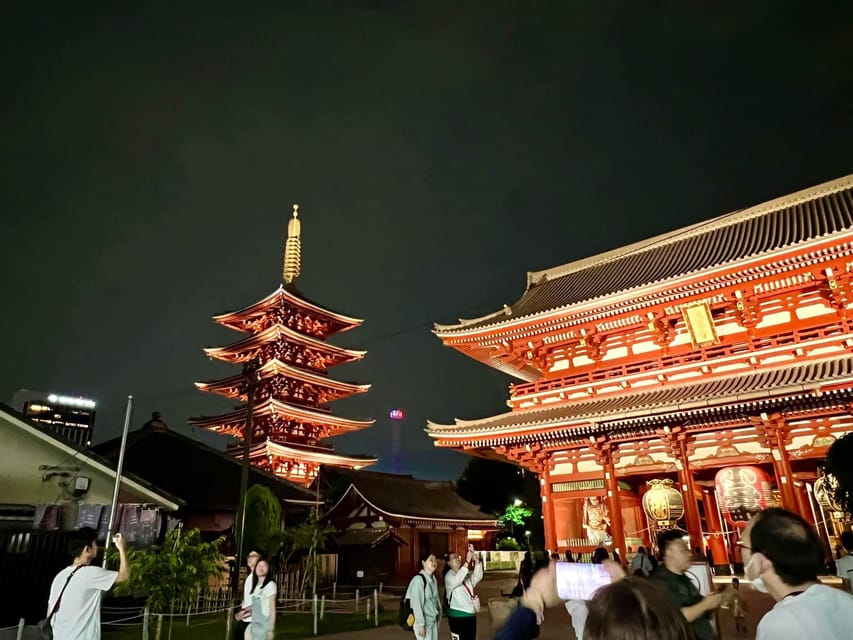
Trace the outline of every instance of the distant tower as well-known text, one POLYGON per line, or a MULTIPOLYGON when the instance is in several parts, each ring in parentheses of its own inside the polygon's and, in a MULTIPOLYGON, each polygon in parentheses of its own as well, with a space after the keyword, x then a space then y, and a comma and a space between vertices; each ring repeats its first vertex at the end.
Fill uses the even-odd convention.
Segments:
POLYGON ((392 430, 392 472, 396 474, 401 473, 401 429, 405 414, 403 410, 399 408, 394 408, 388 413, 391 420, 392 430))

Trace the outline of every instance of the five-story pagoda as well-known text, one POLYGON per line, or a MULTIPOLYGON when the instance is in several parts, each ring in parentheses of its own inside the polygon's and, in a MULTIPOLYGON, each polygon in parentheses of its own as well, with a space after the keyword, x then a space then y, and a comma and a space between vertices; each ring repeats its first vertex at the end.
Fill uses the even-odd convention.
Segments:
POLYGON ((366 352, 340 348, 325 341, 331 336, 359 326, 362 321, 326 309, 306 299, 295 287, 301 264, 301 225, 298 215, 298 206, 294 205, 285 248, 282 284, 268 296, 243 309, 214 316, 215 322, 248 335, 231 345, 204 349, 207 356, 243 366, 241 373, 222 380, 195 383, 199 389, 239 400, 243 403, 234 411, 219 416, 190 419, 190 425, 236 437, 242 444, 231 447, 230 451, 239 459, 243 456, 247 426, 251 425, 249 455, 251 463, 289 480, 307 486, 314 480, 321 464, 356 469, 376 463, 377 458, 340 455, 323 442, 329 437, 369 427, 374 420, 358 421, 332 415, 329 406, 332 401, 369 390, 370 385, 335 381, 327 376, 328 369, 336 365, 361 359, 366 352))

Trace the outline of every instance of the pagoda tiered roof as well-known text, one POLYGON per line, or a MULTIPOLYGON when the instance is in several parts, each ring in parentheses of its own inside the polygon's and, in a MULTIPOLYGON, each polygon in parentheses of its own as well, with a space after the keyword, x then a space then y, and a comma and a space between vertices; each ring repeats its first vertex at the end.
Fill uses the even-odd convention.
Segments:
POLYGON ((457 420, 451 425, 429 422, 427 431, 441 446, 464 447, 490 447, 537 441, 546 443, 580 441, 603 434, 618 438, 621 433, 634 434, 645 428, 653 433, 656 428, 678 424, 688 424, 700 428, 744 419, 750 414, 783 410, 790 412, 848 404, 853 396, 853 357, 846 356, 746 373, 729 377, 690 383, 668 383, 655 389, 584 400, 556 406, 517 410, 477 420, 457 420))
MULTIPOLYGON (((268 398, 254 406, 253 415, 255 419, 270 416, 283 416, 307 424, 332 427, 339 431, 347 432, 356 431, 371 426, 375 420, 353 420, 335 416, 330 413, 286 403, 274 398, 268 398)), ((247 411, 245 406, 234 411, 216 416, 193 418, 188 421, 191 426, 202 428, 242 438, 246 423, 247 411)))
MULTIPOLYGON (((368 391, 372 385, 338 381, 310 371, 291 366, 275 358, 266 362, 257 371, 258 379, 263 380, 272 379, 279 376, 296 380, 325 390, 336 399, 368 391)), ((238 398, 246 402, 246 374, 239 374, 220 380, 195 383, 198 389, 202 391, 216 393, 231 398, 238 398)))
POLYGON ((266 344, 277 341, 286 341, 321 353, 336 361, 334 365, 349 362, 363 358, 367 351, 352 350, 333 345, 298 332, 280 323, 276 323, 262 331, 226 346, 205 348, 204 353, 210 357, 232 363, 244 363, 254 361, 257 356, 256 351, 266 344))
MULTIPOLYGON (((330 447, 304 445, 295 443, 283 443, 268 439, 266 441, 252 445, 249 456, 251 460, 263 458, 277 457, 315 464, 323 464, 354 469, 359 469, 376 463, 379 458, 368 456, 338 454, 330 447)), ((236 458, 241 459, 243 454, 241 446, 233 446, 230 451, 236 458)))
POLYGON ((546 270, 528 273, 526 291, 517 302, 491 314, 475 319, 460 319, 457 324, 435 324, 435 333, 442 338, 480 333, 520 322, 527 322, 557 311, 566 311, 609 296, 629 297, 632 292, 688 275, 750 259, 754 259, 809 243, 831 234, 853 233, 853 174, 761 204, 591 257, 546 270))
POLYGON ((242 309, 217 315, 212 319, 220 324, 239 331, 255 331, 258 323, 262 322, 268 315, 273 314, 280 309, 290 307, 299 309, 309 315, 328 324, 328 328, 323 335, 328 336, 352 329, 362 324, 363 320, 332 311, 310 301, 297 291, 293 285, 283 285, 264 298, 242 309))

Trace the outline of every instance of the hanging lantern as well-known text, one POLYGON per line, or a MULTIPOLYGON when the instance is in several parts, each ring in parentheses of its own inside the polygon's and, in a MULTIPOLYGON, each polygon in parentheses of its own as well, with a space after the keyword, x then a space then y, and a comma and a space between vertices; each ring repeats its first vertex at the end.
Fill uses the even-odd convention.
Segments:
POLYGON ((838 486, 838 482, 834 475, 829 474, 819 476, 814 485, 814 495, 818 502, 825 510, 833 512, 843 512, 844 510, 835 498, 838 486))
POLYGON ((646 482, 649 488, 644 494, 642 500, 643 508, 648 518, 656 522, 658 528, 672 528, 683 515, 684 511, 684 505, 681 493, 673 487, 673 481, 669 479, 654 479, 646 482))
POLYGON ((721 469, 716 475, 715 481, 720 509, 726 520, 735 527, 744 528, 750 519, 756 514, 774 503, 770 482, 766 473, 761 468, 750 466, 740 466, 721 469))

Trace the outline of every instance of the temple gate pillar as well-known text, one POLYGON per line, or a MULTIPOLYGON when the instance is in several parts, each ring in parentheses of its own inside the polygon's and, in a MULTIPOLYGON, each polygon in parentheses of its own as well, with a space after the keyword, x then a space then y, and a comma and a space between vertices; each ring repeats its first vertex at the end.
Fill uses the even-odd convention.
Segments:
POLYGON ((718 510, 716 499, 713 491, 707 489, 703 491, 703 501, 705 509, 706 521, 709 531, 709 545, 711 552, 711 556, 710 560, 715 569, 716 575, 728 575, 730 572, 730 564, 727 543, 724 537, 724 533, 718 510))
POLYGON ((769 416, 762 412, 757 429, 763 440, 763 444, 770 450, 773 461, 774 470, 781 497, 783 508, 803 515, 794 492, 793 479, 793 474, 787 449, 788 432, 786 420, 778 415, 769 416))
POLYGON ((658 436, 674 459, 678 475, 680 487, 684 501, 686 520, 691 546, 691 550, 703 547, 703 540, 700 515, 695 493, 695 484, 689 461, 689 455, 693 445, 692 440, 681 426, 673 428, 665 427, 658 431, 658 436))
POLYGON ((545 547, 551 552, 557 551, 556 522, 556 516, 553 501, 550 473, 553 465, 551 456, 549 455, 544 459, 542 469, 540 476, 540 489, 542 504, 543 523, 545 542, 545 547))
POLYGON ((621 500, 614 462, 618 461, 619 454, 617 445, 609 441, 604 437, 597 438, 590 437, 592 450, 598 463, 603 467, 611 521, 611 537, 613 541, 613 547, 618 550, 621 564, 625 565, 627 558, 621 500))

